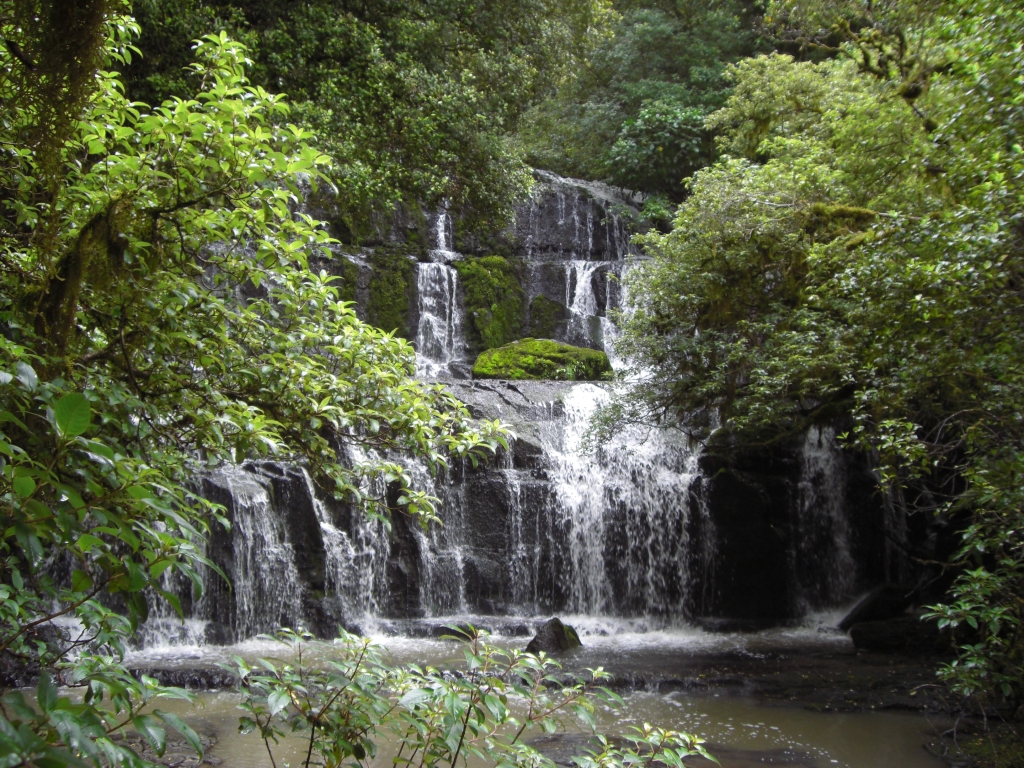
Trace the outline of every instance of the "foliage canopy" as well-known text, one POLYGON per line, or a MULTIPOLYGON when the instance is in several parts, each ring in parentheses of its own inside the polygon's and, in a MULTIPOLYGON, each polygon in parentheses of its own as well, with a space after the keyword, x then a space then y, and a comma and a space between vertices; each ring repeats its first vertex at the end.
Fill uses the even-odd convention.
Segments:
MULTIPOLYGON (((1024 318, 1022 227, 1024 101, 1020 89, 1024 13, 1013 4, 973 0, 966 2, 881 3, 775 3, 765 19, 791 41, 818 47, 843 39, 838 58, 812 64, 778 54, 741 61, 729 70, 735 90, 707 125, 720 132, 721 161, 695 175, 671 233, 643 239, 652 258, 628 277, 637 312, 626 319, 620 350, 630 356, 643 381, 607 415, 611 419, 681 424, 696 409, 719 408, 725 425, 752 438, 770 439, 843 414, 853 414, 849 440, 878 455, 889 500, 908 513, 951 514, 963 528, 963 546, 954 559, 959 572, 949 603, 933 610, 940 624, 972 628, 947 676, 963 694, 990 694, 1016 707, 1023 697, 1024 602, 1021 591, 1024 558, 1019 477, 1024 465, 1022 349, 1024 318)), ((689 421, 701 437, 710 426, 689 421)))
POLYGON ((552 96, 531 110, 520 138, 532 164, 571 176, 601 180, 678 202, 685 194, 683 179, 711 161, 715 152, 712 139, 704 124, 705 117, 723 104, 730 88, 724 76, 726 65, 755 51, 758 45, 752 23, 754 5, 736 0, 709 2, 630 1, 615 3, 620 16, 611 33, 598 44, 585 65, 552 96))
MULTIPOLYGON (((475 460, 505 440, 499 424, 472 425, 464 408, 446 393, 411 379, 415 359, 409 344, 359 321, 326 275, 308 272, 308 255, 330 248, 322 225, 295 211, 302 179, 321 184, 329 158, 308 145, 309 132, 288 123, 285 101, 246 81, 244 48, 219 34, 200 41, 192 71, 198 90, 192 99, 171 98, 155 108, 128 100, 116 70, 134 57, 135 23, 104 8, 104 42, 81 94, 68 76, 59 102, 40 107, 48 80, 32 80, 33 54, 48 30, 20 25, 14 11, 3 15, 0 212, 0 495, 4 522, 0 551, 0 673, 4 674, 0 742, 3 765, 140 765, 143 760, 112 735, 131 724, 161 753, 167 727, 195 736, 175 715, 151 708, 158 698, 187 694, 132 675, 120 661, 138 623, 146 620, 152 598, 180 607, 163 579, 178 572, 202 590, 203 536, 223 519, 188 489, 197 472, 221 462, 268 455, 303 461, 327 490, 381 515, 390 513, 371 480, 379 477, 403 489, 399 505, 425 522, 433 518, 431 499, 412 489, 403 468, 383 458, 391 449, 421 456, 436 469, 455 456, 475 460), (38 675, 35 707, 9 686, 25 675, 38 675), (80 701, 58 693, 57 685, 79 689, 80 701)), ((59 13, 36 17, 60 26, 59 13)))
POLYGON ((143 30, 141 48, 155 52, 127 68, 130 95, 153 101, 190 92, 195 80, 184 74, 192 39, 202 32, 227 29, 249 46, 253 81, 271 91, 287 93, 293 105, 291 119, 313 131, 316 146, 334 159, 330 177, 339 190, 339 214, 355 240, 366 235, 369 213, 390 209, 397 201, 434 208, 445 202, 469 223, 501 222, 531 183, 528 171, 509 139, 525 109, 581 61, 607 23, 607 0, 432 0, 413 4, 391 0, 372 3, 332 0, 299 3, 283 0, 141 0, 135 10, 143 30))

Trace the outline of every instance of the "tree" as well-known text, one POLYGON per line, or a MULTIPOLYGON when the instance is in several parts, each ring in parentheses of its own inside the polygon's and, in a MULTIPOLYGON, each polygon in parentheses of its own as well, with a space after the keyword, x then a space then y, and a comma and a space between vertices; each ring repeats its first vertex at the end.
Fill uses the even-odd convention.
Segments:
POLYGON ((942 672, 958 691, 1015 707, 1021 702, 1024 550, 1019 483, 1024 445, 1019 416, 1024 400, 1024 381, 1021 377, 1024 251, 1021 247, 1022 100, 1018 86, 1024 13, 1003 4, 978 0, 967 3, 775 3, 765 19, 786 31, 789 40, 821 46, 842 38, 840 58, 815 64, 773 54, 733 66, 734 93, 707 124, 720 132, 721 161, 695 175, 671 233, 644 238, 651 260, 630 273, 629 288, 637 309, 627 318, 621 346, 642 378, 605 418, 682 425, 704 438, 714 423, 691 415, 716 410, 726 427, 755 440, 772 440, 844 414, 852 418, 850 442, 877 455, 887 497, 907 513, 950 514, 963 529, 963 545, 950 565, 958 575, 947 604, 934 608, 933 619, 960 629, 960 658, 942 672))
POLYGON ((293 105, 292 119, 313 131, 316 145, 335 160, 330 174, 338 190, 339 219, 353 242, 367 235, 370 213, 389 212, 396 202, 435 208, 444 203, 470 223, 499 228, 530 184, 529 172, 509 140, 524 109, 580 61, 606 22, 607 0, 476 0, 437 0, 413 4, 391 0, 372 3, 336 0, 295 3, 290 0, 193 0, 183 8, 177 0, 145 0, 137 4, 144 50, 155 49, 160 55, 135 62, 126 70, 131 94, 151 99, 187 93, 191 83, 182 73, 196 31, 230 30, 250 45, 254 82, 272 91, 288 93, 293 105))
POLYGON ((754 52, 758 45, 752 25, 753 5, 729 0, 709 3, 648 1, 616 3, 621 18, 574 77, 566 81, 557 93, 532 110, 520 137, 534 165, 565 174, 601 180, 678 202, 686 195, 682 180, 713 160, 713 139, 703 124, 705 117, 724 103, 729 87, 723 75, 727 64, 754 52))
POLYGON ((246 82, 244 49, 221 34, 201 41, 193 71, 199 90, 194 99, 171 99, 154 109, 129 101, 114 69, 130 63, 137 26, 106 8, 94 70, 58 81, 33 59, 47 30, 19 23, 21 6, 4 5, 0 87, 3 96, 0 241, 0 494, 4 522, 0 553, 0 662, 7 689, 0 701, 0 754, 5 765, 141 764, 141 759, 110 735, 130 723, 161 753, 167 725, 195 737, 175 715, 148 709, 160 698, 186 694, 131 675, 119 660, 138 623, 146 620, 148 591, 179 607, 173 594, 162 591, 163 576, 177 571, 201 589, 202 542, 211 525, 223 523, 215 508, 189 491, 189 481, 206 466, 265 454, 305 462, 326 489, 381 516, 393 512, 370 494, 370 478, 382 477, 402 488, 402 510, 426 522, 434 517, 430 498, 412 489, 401 467, 382 458, 389 449, 410 452, 440 468, 453 456, 474 460, 504 442, 500 424, 472 425, 463 406, 439 389, 413 380, 414 356, 409 344, 359 322, 326 275, 308 272, 308 255, 331 245, 321 224, 295 212, 301 178, 320 184, 329 159, 308 145, 308 132, 287 123, 284 100, 246 82), (9 686, 23 675, 39 675, 36 707, 9 686), (361 446, 366 459, 355 463, 344 455, 347 445, 361 446), (80 702, 57 693, 57 684, 81 690, 80 702), (61 99, 45 106, 40 95, 58 87, 61 99))

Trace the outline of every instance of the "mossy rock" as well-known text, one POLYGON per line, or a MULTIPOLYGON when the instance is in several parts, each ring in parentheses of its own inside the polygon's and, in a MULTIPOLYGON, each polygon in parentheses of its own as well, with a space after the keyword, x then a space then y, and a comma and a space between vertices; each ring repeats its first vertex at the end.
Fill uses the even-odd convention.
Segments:
POLYGON ((373 325, 407 339, 411 339, 410 312, 416 301, 415 262, 403 251, 387 248, 378 248, 369 257, 371 272, 367 310, 367 319, 373 325))
POLYGON ((501 256, 486 256, 461 260, 454 263, 462 285, 468 322, 468 340, 474 349, 485 350, 502 346, 522 336, 524 320, 524 301, 523 292, 516 270, 510 262, 501 256))
POLYGON ((530 302, 529 315, 529 334, 535 338, 551 338, 555 337, 560 326, 570 318, 570 312, 566 306, 543 295, 538 295, 530 302))
POLYGON ((551 340, 526 338, 501 347, 485 351, 477 359, 473 369, 473 377, 484 379, 534 379, 592 381, 604 378, 611 373, 611 366, 607 356, 604 352, 564 344, 551 340))

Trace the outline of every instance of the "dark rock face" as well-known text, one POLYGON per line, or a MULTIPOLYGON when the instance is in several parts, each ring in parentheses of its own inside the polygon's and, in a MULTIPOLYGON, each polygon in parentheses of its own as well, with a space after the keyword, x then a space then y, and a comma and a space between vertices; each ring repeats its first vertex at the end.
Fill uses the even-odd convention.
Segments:
POLYGON ((950 648, 950 640, 947 633, 940 632, 934 622, 922 621, 918 616, 906 616, 887 620, 858 622, 850 630, 851 638, 858 649, 881 652, 900 653, 915 655, 926 654, 940 654, 948 652, 950 648))
MULTIPOLYGON (((743 631, 799 622, 809 612, 833 609, 878 585, 920 583, 904 553, 920 544, 893 529, 866 459, 838 450, 832 430, 820 427, 783 445, 757 450, 720 441, 700 454, 688 453, 684 444, 603 446, 589 459, 580 458, 565 440, 585 423, 579 393, 601 393, 602 385, 544 381, 450 381, 446 384, 476 418, 504 420, 517 435, 505 452, 477 467, 455 462, 446 476, 427 488, 439 498, 444 527, 424 531, 404 514, 394 514, 390 531, 368 523, 361 512, 322 495, 301 468, 257 462, 202 478, 202 493, 223 505, 233 528, 213 535, 207 552, 229 576, 235 589, 210 574, 203 598, 196 602, 185 584, 181 599, 188 615, 210 621, 205 630, 209 642, 228 642, 285 625, 306 627, 322 637, 369 626, 366 622, 424 620, 440 617, 532 616, 565 612, 692 622, 712 630, 743 631), (666 477, 679 484, 665 491, 666 477)), ((913 590, 908 586, 878 590, 843 622, 843 627, 900 616, 913 590)), ((426 480, 425 470, 410 464, 410 471, 426 480)), ((389 502, 397 508, 397 491, 390 489, 389 502)))
POLYGON ((719 444, 700 459, 701 477, 693 489, 708 513, 707 527, 715 531, 715 551, 712 567, 704 570, 690 587, 700 594, 695 614, 711 626, 753 629, 795 621, 807 612, 842 604, 874 585, 888 580, 887 570, 899 570, 893 561, 903 556, 888 542, 885 515, 868 463, 862 457, 840 451, 830 430, 815 428, 802 439, 760 450, 719 444))
POLYGON ((717 566, 713 574, 713 583, 704 585, 701 612, 714 617, 748 622, 751 630, 795 618, 787 558, 787 538, 785 530, 793 492, 794 460, 792 456, 750 465, 735 461, 729 464, 710 456, 703 460, 704 479, 699 488, 717 534, 715 562, 717 566))
POLYGON ((630 254, 631 225, 640 204, 639 198, 620 192, 602 184, 561 178, 539 170, 536 175, 540 183, 532 199, 518 208, 514 226, 514 241, 529 258, 568 260, 620 261, 630 254))
MULTIPOLYGON (((913 583, 915 573, 901 547, 910 538, 926 540, 934 531, 897 525, 877 494, 875 480, 866 459, 841 452, 829 426, 816 426, 787 443, 763 449, 731 444, 726 435, 700 456, 678 436, 634 434, 630 444, 616 437, 585 459, 577 453, 587 421, 605 392, 600 386, 542 381, 467 381, 473 347, 521 333, 603 351, 610 311, 622 305, 619 275, 636 250, 630 243, 640 200, 622 191, 539 172, 533 197, 519 206, 513 226, 485 239, 465 233, 449 213, 402 208, 373 222, 371 236, 340 237, 346 244, 310 266, 338 275, 342 297, 355 302, 359 314, 415 340, 420 374, 443 380, 476 418, 503 420, 517 433, 509 449, 478 468, 455 462, 444 478, 434 480, 414 461, 406 465, 423 489, 439 498, 444 527, 424 532, 399 512, 388 530, 319 492, 301 468, 260 462, 200 479, 201 492, 224 506, 233 529, 214 535, 208 553, 230 576, 235 591, 211 576, 203 599, 194 601, 187 585, 179 585, 186 612, 220 624, 214 635, 244 637, 282 625, 305 626, 323 636, 376 619, 408 619, 471 614, 527 616, 565 611, 702 623, 722 629, 752 629, 796 621, 808 613, 844 604, 875 585, 913 583)), ((330 221, 330 201, 311 200, 330 221)), ((395 490, 378 488, 394 508, 398 507, 395 490)))
MULTIPOLYGON (((425 531, 403 514, 394 514, 390 531, 367 522, 361 512, 323 496, 301 468, 260 462, 208 476, 201 482, 204 494, 223 505, 234 526, 212 538, 208 553, 231 577, 235 590, 212 578, 202 600, 186 608, 193 616, 219 622, 218 640, 230 629, 235 640, 283 624, 306 627, 322 636, 365 626, 366 620, 407 620, 465 616, 526 616, 563 611, 696 622, 710 629, 737 631, 796 622, 808 612, 833 608, 886 581, 905 567, 883 552, 892 535, 865 460, 839 451, 830 430, 821 428, 788 444, 761 451, 718 445, 699 455, 661 435, 647 444, 605 445, 589 458, 581 457, 566 440, 586 424, 585 405, 605 390, 599 385, 546 381, 449 381, 447 385, 476 418, 504 420, 517 434, 508 451, 477 467, 455 462, 445 477, 432 484, 445 526, 425 531)), ((390 504, 398 507, 397 491, 389 490, 390 504)))
POLYGON ((537 654, 541 652, 553 654, 569 651, 582 645, 576 632, 573 628, 564 624, 557 617, 553 617, 542 625, 525 649, 527 653, 537 654))
POLYGON ((916 590, 912 587, 895 585, 887 585, 875 589, 856 605, 838 625, 839 629, 846 631, 855 625, 862 622, 882 621, 899 617, 913 604, 916 590))
MULTIPOLYGON (((508 310, 499 318, 479 318, 479 307, 466 307, 468 340, 475 353, 483 349, 476 324, 501 324, 500 344, 529 335, 602 350, 603 332, 599 319, 621 304, 621 288, 617 281, 627 258, 638 253, 630 241, 638 228, 640 197, 602 184, 566 179, 538 170, 533 196, 517 205, 513 222, 506 230, 487 237, 460 234, 460 222, 444 212, 425 212, 414 207, 399 206, 389 216, 378 216, 359 237, 347 231, 329 197, 321 190, 307 198, 304 211, 325 221, 344 245, 333 246, 331 259, 318 254, 311 257, 310 266, 338 277, 336 284, 342 299, 354 302, 359 317, 415 342, 423 303, 417 279, 417 262, 441 261, 458 265, 461 273, 467 271, 469 263, 498 259, 507 263, 512 284, 502 290, 517 303, 514 313, 508 310)), ((468 297, 462 292, 459 299, 464 303, 468 297)))

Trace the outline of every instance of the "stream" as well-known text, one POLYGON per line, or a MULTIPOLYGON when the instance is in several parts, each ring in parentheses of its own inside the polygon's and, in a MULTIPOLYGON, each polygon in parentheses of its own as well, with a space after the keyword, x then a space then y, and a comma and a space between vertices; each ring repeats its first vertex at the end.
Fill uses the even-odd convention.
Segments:
MULTIPOLYGON (((642 622, 566 615, 565 620, 578 628, 584 647, 557 657, 567 671, 603 666, 615 676, 611 685, 625 700, 622 708, 599 707, 596 719, 601 732, 614 737, 647 723, 700 735, 725 768, 778 765, 812 768, 938 768, 944 764, 922 747, 928 737, 949 726, 949 717, 940 711, 917 712, 915 685, 927 685, 932 674, 927 665, 856 652, 848 638, 819 624, 749 633, 725 633, 682 627, 651 630, 642 622)), ((256 736, 237 734, 238 698, 222 676, 219 687, 199 693, 197 709, 175 701, 162 707, 180 712, 200 734, 213 740, 206 757, 223 768, 270 768, 266 748, 256 736)), ((282 658, 283 645, 263 638, 228 646, 155 646, 131 655, 128 663, 173 682, 187 683, 198 670, 211 670, 235 654, 247 659, 282 658)), ((394 663, 415 663, 458 669, 463 661, 459 642, 426 636, 371 634, 374 641, 385 647, 394 663)), ((572 755, 587 745, 587 737, 571 725, 568 731, 547 736, 537 733, 528 739, 558 763, 570 767, 572 755)), ((441 632, 443 624, 494 623, 494 616, 453 616, 405 624, 403 630, 424 635, 441 632)), ((298 764, 305 746, 287 739, 274 751, 278 763, 298 764)), ((495 626, 508 632, 537 625, 538 617, 505 617, 495 626)), ((524 647, 527 637, 517 634, 493 634, 491 641, 501 647, 524 647)), ((380 768, 390 764, 386 746, 371 765, 380 768)), ((313 657, 330 658, 330 644, 323 644, 313 657)), ((816 617, 822 623, 835 617, 830 614, 816 617)), ((692 757, 693 766, 708 763, 692 757)))

